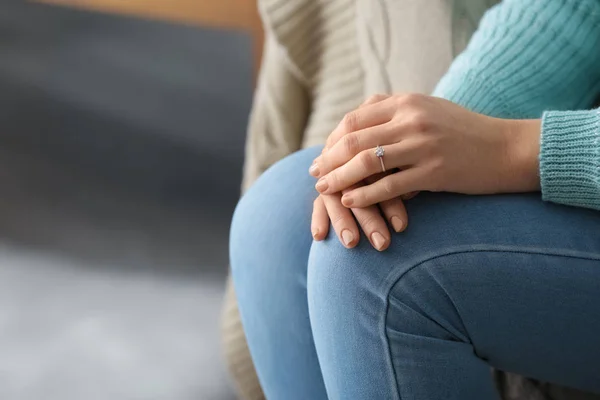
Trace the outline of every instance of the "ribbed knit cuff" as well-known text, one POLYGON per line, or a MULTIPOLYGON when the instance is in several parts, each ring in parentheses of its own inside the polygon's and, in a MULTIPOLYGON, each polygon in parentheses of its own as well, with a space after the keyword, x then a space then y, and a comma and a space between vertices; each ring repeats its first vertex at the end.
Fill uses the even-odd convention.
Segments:
POLYGON ((600 210, 600 109, 586 111, 559 111, 547 112, 543 114, 540 160, 540 172, 543 200, 575 206, 586 207, 600 210))

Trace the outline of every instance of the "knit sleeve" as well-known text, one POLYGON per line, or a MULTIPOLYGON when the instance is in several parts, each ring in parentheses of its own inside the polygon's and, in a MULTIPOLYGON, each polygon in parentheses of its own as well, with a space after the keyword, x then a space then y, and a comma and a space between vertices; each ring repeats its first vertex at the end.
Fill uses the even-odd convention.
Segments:
POLYGON ((544 110, 569 110, 590 108, 600 91, 600 0, 504 0, 485 14, 465 51, 455 60, 434 91, 434 95, 445 98, 479 113, 503 118, 540 118, 544 110))
POLYGON ((589 109, 600 92, 600 0, 505 0, 486 13, 467 48, 454 62, 434 91, 434 95, 445 98, 476 112, 502 118, 543 118, 540 158, 540 174, 543 199, 563 204, 600 209, 600 127, 598 110, 586 111, 565 111, 589 109))
POLYGON ((592 208, 600 210, 600 108, 589 111, 559 111, 547 112, 543 114, 540 160, 540 173, 543 199, 568 205, 592 208))

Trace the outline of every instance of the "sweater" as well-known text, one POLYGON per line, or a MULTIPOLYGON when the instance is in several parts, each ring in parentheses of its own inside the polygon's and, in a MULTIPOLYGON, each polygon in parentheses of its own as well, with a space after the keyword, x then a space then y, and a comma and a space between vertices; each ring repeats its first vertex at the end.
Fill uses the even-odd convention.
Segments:
POLYGON ((445 98, 476 112, 503 118, 542 118, 542 125, 539 167, 543 200, 600 210, 600 109, 590 109, 600 93, 600 0, 506 0, 486 13, 466 50, 455 61, 434 91, 434 95, 445 98))

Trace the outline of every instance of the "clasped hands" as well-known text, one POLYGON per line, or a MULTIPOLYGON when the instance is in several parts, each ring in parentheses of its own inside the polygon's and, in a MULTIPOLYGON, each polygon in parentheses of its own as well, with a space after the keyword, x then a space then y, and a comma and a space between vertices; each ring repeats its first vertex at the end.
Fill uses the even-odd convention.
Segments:
POLYGON ((315 186, 319 194, 313 205, 311 232, 315 240, 323 240, 328 234, 330 222, 341 243, 348 248, 356 247, 360 238, 359 225, 375 249, 383 252, 391 243, 391 233, 386 221, 395 232, 402 232, 408 226, 408 217, 403 201, 411 198, 420 191, 451 192, 473 195, 534 191, 539 190, 538 161, 540 137, 540 120, 509 120, 490 117, 470 111, 444 99, 416 94, 403 95, 375 95, 344 117, 328 138, 321 155, 315 159, 309 170, 310 174, 318 179, 315 186), (386 172, 382 173, 381 161, 374 151, 377 146, 383 146, 386 172))

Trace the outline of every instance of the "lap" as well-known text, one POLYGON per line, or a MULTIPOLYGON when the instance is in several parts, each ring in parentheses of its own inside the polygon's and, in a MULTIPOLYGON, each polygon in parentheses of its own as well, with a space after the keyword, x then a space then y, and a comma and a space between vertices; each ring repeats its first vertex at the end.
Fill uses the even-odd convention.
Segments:
MULTIPOLYGON (((299 295, 308 291, 308 302, 319 321, 344 321, 354 328, 343 336, 347 341, 356 335, 357 343, 351 349, 365 348, 362 339, 375 321, 383 337, 393 331, 407 329, 392 301, 410 303, 422 309, 430 302, 444 296, 450 314, 454 313, 461 326, 455 330, 453 339, 471 342, 475 351, 493 365, 517 372, 529 373, 544 370, 540 377, 549 380, 553 372, 570 376, 564 383, 585 388, 591 375, 580 372, 568 374, 556 364, 593 363, 600 355, 590 350, 594 332, 600 331, 600 321, 596 317, 600 301, 600 240, 596 237, 600 227, 600 212, 545 203, 538 194, 520 194, 485 196, 470 196, 442 193, 423 193, 407 202, 409 225, 405 232, 392 235, 392 244, 386 252, 376 252, 364 237, 355 249, 346 250, 332 233, 324 242, 312 242, 309 231, 312 202, 317 194, 307 170, 320 149, 314 148, 299 152, 279 162, 262 176, 240 203, 232 227, 232 253, 245 261, 236 263, 240 282, 248 275, 254 293, 266 290, 260 285, 300 285, 299 295), (540 359, 548 362, 540 367, 540 359)), ((361 362, 369 358, 384 359, 387 346, 365 350, 361 362)), ((440 301, 429 311, 439 314, 440 301)), ((282 287, 278 292, 286 295, 290 292, 282 287)), ((338 337, 330 346, 340 346, 338 337)))
POLYGON ((415 335, 429 332, 433 337, 471 344, 476 354, 497 368, 589 390, 599 390, 593 369, 598 363, 600 350, 593 339, 600 327, 600 243, 596 233, 600 231, 600 213, 541 202, 539 194, 524 194, 489 196, 468 196, 438 193, 423 193, 407 203, 409 226, 405 232, 393 235, 389 249, 383 253, 375 252, 365 240, 354 250, 344 249, 332 236, 325 242, 312 244, 308 275, 309 293, 316 297, 313 303, 326 300, 332 315, 350 307, 363 319, 363 325, 377 324, 388 337, 390 351, 401 353, 403 349, 395 349, 397 333, 415 335), (421 318, 436 322, 430 325, 414 323, 421 318), (337 293, 333 299, 327 293, 337 293), (594 366, 587 369, 581 365, 594 366))

